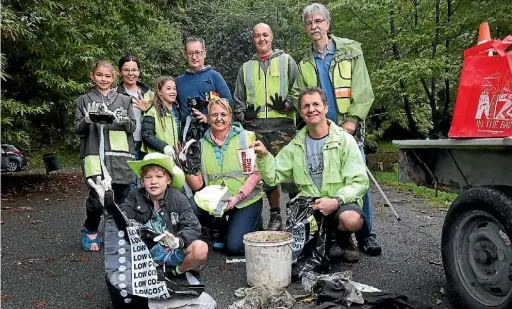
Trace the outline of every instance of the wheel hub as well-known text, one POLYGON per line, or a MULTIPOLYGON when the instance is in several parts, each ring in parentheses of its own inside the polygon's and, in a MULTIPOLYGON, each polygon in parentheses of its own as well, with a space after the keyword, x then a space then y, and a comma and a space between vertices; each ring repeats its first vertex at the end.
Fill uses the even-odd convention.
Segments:
POLYGON ((485 241, 478 241, 475 245, 475 256, 474 260, 479 263, 485 265, 491 265, 498 257, 497 250, 495 246, 489 241, 487 240, 483 240, 485 241))
POLYGON ((457 243, 453 244, 457 254, 457 270, 466 289, 470 293, 474 299, 487 306, 496 306, 502 303, 512 291, 512 251, 512 246, 504 241, 501 235, 503 228, 493 217, 484 212, 478 211, 468 213, 458 226, 456 232, 457 243))

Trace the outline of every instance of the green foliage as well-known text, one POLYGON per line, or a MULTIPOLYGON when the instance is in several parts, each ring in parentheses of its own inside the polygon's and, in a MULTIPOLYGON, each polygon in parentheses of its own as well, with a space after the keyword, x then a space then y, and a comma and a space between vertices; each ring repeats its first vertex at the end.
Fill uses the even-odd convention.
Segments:
MULTIPOLYGON (((116 66, 119 57, 130 54, 137 56, 141 62, 142 81, 150 85, 158 75, 180 75, 186 68, 182 40, 189 35, 201 36, 206 40, 207 54, 206 62, 221 72, 233 92, 238 69, 255 53, 250 36, 253 26, 261 22, 269 24, 274 32, 273 47, 283 49, 299 61, 310 42, 301 23, 301 10, 310 1, 274 0, 207 0, 187 1, 165 0, 146 1, 138 0, 87 1, 69 0, 7 0, 2 3, 1 33, 2 37, 1 71, 2 87, 2 139, 30 143, 34 146, 57 143, 62 143, 73 149, 78 144, 73 125, 74 106, 73 100, 90 89, 89 69, 94 62, 101 59, 110 60, 116 66)), ((334 34, 356 40, 362 43, 376 98, 368 119, 369 127, 368 141, 374 143, 387 134, 422 136, 447 132, 454 104, 464 49, 476 43, 478 24, 483 21, 489 21, 493 38, 502 38, 512 32, 511 1, 417 0, 337 0, 325 2, 331 11, 331 28, 334 34)))
POLYGON ((26 171, 33 172, 40 172, 45 170, 45 167, 43 159, 43 155, 50 153, 55 153, 58 157, 62 168, 68 170, 80 170, 81 166, 80 156, 77 155, 77 151, 68 147, 62 145, 60 146, 44 147, 36 149, 31 151, 28 157, 29 163, 29 167, 26 171))
POLYGON ((251 39, 251 33, 254 26, 259 23, 267 23, 272 29, 274 35, 273 48, 283 49, 297 60, 302 56, 302 49, 305 45, 306 39, 304 32, 300 27, 300 13, 306 1, 279 0, 275 1, 264 0, 260 1, 213 0, 215 1, 200 0, 188 3, 183 8, 183 14, 174 17, 174 21, 180 25, 184 37, 191 36, 200 36, 206 40, 207 56, 206 63, 211 65, 222 74, 233 92, 238 71, 243 63, 249 60, 255 52, 251 39))
POLYGON ((19 145, 29 146, 33 132, 30 132, 31 127, 29 118, 30 116, 41 115, 48 111, 49 109, 47 104, 43 104, 38 106, 32 106, 10 99, 3 99, 1 101, 2 116, 0 120, 0 124, 2 128, 2 141, 12 143, 19 145))
POLYGON ((439 191, 438 192, 437 197, 434 189, 418 186, 413 183, 398 183, 398 176, 396 173, 388 172, 376 172, 374 175, 377 181, 381 185, 385 185, 390 187, 397 191, 404 192, 411 192, 416 198, 428 200, 431 204, 441 207, 449 207, 458 195, 457 194, 439 191))
POLYGON ((446 132, 456 96, 456 90, 462 64, 463 50, 476 44, 478 25, 484 21, 489 21, 493 37, 501 38, 510 33, 510 14, 512 3, 498 0, 481 2, 457 0, 404 0, 388 1, 345 0, 330 2, 332 18, 331 27, 334 33, 354 39, 362 43, 376 97, 372 113, 377 116, 369 118, 374 122, 375 134, 379 137, 393 124, 412 131, 414 135, 424 136, 428 133, 437 134, 446 132))
MULTIPOLYGON (((90 89, 89 71, 93 63, 101 59, 109 60, 116 66, 119 58, 128 54, 137 56, 141 59, 143 80, 151 84, 158 75, 176 73, 184 69, 178 60, 180 55, 178 51, 181 45, 180 31, 165 18, 167 10, 172 9, 172 1, 149 3, 138 0, 88 1, 68 0, 54 1, 50 0, 16 1, 4 1, 2 11, 2 53, 7 55, 2 63, 2 98, 18 102, 15 110, 2 110, 2 114, 9 116, 20 110, 25 111, 36 106, 47 106, 44 110, 33 109, 32 115, 40 115, 31 119, 5 122, 11 125, 10 135, 15 134, 21 138, 30 127, 39 134, 29 134, 37 144, 48 144, 59 142, 76 145, 76 136, 73 129, 74 99, 90 89)), ((1 138, 9 138, 3 132, 1 138)), ((5 107, 10 108, 13 104, 5 107)))

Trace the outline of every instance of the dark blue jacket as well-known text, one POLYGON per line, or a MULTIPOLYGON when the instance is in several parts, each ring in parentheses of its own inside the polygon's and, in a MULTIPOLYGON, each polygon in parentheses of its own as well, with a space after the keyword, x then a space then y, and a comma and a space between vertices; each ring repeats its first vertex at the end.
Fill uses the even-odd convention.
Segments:
MULTIPOLYGON (((182 75, 176 78, 176 83, 178 94, 178 102, 179 102, 182 119, 183 122, 189 114, 187 99, 190 97, 199 97, 203 100, 207 99, 205 94, 211 91, 216 92, 219 96, 228 100, 231 107, 233 107, 231 93, 225 81, 219 72, 215 71, 212 67, 208 66, 196 72, 187 71, 182 75)), ((206 108, 202 112, 207 115, 206 108)))

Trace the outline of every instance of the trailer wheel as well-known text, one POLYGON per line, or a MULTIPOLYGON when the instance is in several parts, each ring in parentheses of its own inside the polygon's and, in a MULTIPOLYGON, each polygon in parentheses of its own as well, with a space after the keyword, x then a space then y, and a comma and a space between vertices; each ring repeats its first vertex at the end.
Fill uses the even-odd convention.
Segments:
POLYGON ((452 303, 459 308, 476 309, 512 309, 512 188, 501 186, 472 187, 458 197, 452 204, 447 213, 442 232, 442 257, 452 303))

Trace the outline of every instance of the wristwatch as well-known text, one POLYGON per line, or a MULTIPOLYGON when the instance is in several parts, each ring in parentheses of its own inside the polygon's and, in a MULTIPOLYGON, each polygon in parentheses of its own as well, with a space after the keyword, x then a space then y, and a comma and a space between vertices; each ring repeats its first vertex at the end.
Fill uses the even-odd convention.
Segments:
POLYGON ((338 202, 338 208, 345 204, 341 197, 336 196, 335 198, 338 202))

